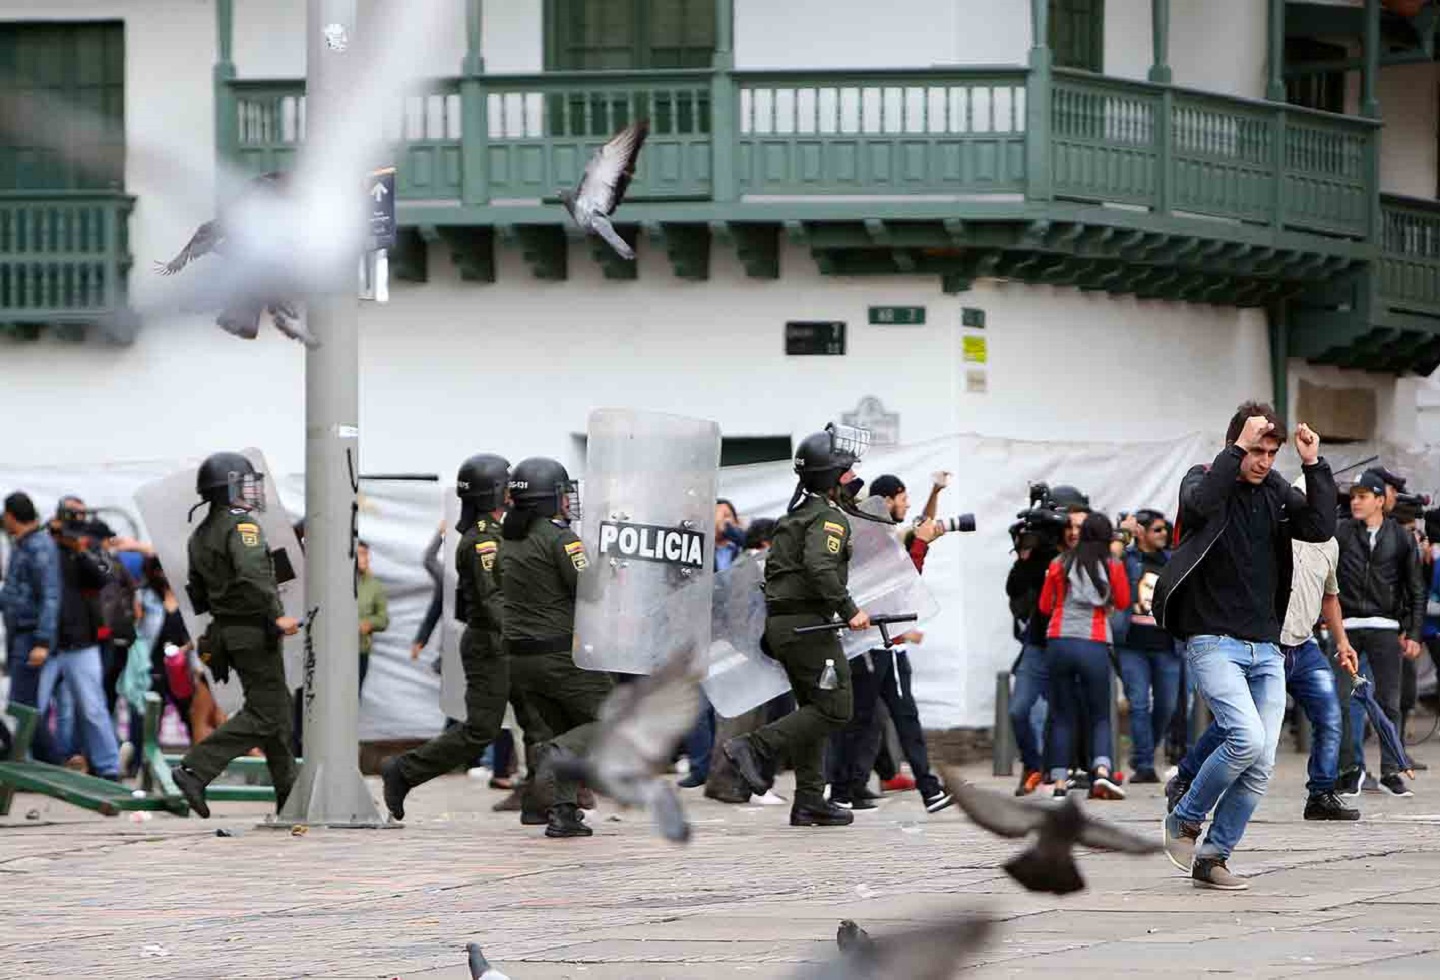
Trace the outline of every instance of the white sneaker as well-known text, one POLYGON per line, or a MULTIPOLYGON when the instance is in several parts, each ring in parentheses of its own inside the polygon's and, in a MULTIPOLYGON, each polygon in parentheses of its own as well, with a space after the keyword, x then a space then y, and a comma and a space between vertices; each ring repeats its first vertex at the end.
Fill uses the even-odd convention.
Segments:
POLYGON ((767 806, 784 805, 788 805, 789 801, 775 793, 773 790, 769 790, 763 795, 756 795, 752 794, 749 801, 750 805, 762 805, 767 806))

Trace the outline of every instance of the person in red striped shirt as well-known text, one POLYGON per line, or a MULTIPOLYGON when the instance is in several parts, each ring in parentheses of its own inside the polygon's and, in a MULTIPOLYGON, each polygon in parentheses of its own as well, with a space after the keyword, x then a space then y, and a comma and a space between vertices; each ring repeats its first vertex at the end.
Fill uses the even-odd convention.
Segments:
POLYGON ((1112 641, 1110 614, 1115 608, 1127 608, 1131 602, 1128 576, 1122 564, 1109 556, 1114 527, 1104 514, 1093 513, 1084 518, 1077 546, 1054 560, 1048 568, 1039 602, 1039 611, 1048 618, 1047 642, 1052 728, 1048 754, 1051 766, 1047 785, 1055 796, 1065 796, 1069 762, 1081 717, 1091 726, 1088 743, 1092 752, 1090 797, 1096 799, 1123 799, 1125 794, 1112 772, 1113 735, 1110 725, 1111 674, 1110 647, 1112 641))

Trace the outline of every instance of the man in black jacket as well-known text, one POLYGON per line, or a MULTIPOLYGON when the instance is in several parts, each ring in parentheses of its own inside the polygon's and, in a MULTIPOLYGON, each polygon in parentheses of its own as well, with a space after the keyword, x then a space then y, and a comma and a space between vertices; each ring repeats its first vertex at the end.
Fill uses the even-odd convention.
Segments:
MULTIPOLYGON (((1427 594, 1413 536, 1393 519, 1385 516, 1386 482, 1380 473, 1368 469, 1351 489, 1351 517, 1338 522, 1336 536, 1340 551, 1338 577, 1345 630, 1359 656, 1361 673, 1374 682, 1376 696, 1392 723, 1400 730, 1401 658, 1419 657, 1427 594)), ((1364 712, 1351 710, 1341 755, 1353 761, 1339 781, 1339 794, 1349 797, 1360 793, 1364 780, 1364 712)), ((1409 767, 1404 759, 1397 759, 1382 742, 1380 788, 1394 796, 1413 796, 1398 772, 1409 767)))
POLYGON ((1196 886, 1236 891, 1249 886, 1225 866, 1266 788, 1273 765, 1286 703, 1284 660, 1278 646, 1292 582, 1292 540, 1322 542, 1334 535, 1336 495, 1331 469, 1319 456, 1319 437, 1302 422, 1293 438, 1304 467, 1306 490, 1303 495, 1271 469, 1284 437, 1281 423, 1270 406, 1250 402, 1240 406, 1227 431, 1225 447, 1210 467, 1194 466, 1182 482, 1177 530, 1180 545, 1159 576, 1153 601, 1157 625, 1186 642, 1186 667, 1226 736, 1223 745, 1204 762, 1191 785, 1164 822, 1164 844, 1171 861, 1191 874, 1196 886), (1203 844, 1197 845, 1203 822, 1213 809, 1216 815, 1203 844))

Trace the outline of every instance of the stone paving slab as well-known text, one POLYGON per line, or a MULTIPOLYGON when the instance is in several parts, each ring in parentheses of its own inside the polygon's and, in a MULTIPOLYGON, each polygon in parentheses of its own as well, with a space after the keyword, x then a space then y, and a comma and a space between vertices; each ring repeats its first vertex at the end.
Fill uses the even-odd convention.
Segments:
MULTIPOLYGON (((1232 865, 1252 878, 1252 890, 1237 895, 1198 891, 1162 857, 1081 856, 1087 891, 1061 898, 1025 893, 999 869, 1017 845, 988 836, 952 810, 927 816, 914 793, 891 798, 848 828, 805 830, 788 828, 786 807, 729 807, 685 793, 697 833, 685 848, 656 839, 646 815, 603 805, 591 818, 594 839, 554 842, 489 807, 501 795, 461 776, 438 780, 412 794, 406 827, 385 832, 313 828, 302 837, 257 826, 267 809, 262 803, 219 803, 210 822, 159 814, 149 821, 104 817, 24 793, 0 827, 0 978, 64 977, 373 980, 465 977, 463 944, 474 938, 514 980, 698 977, 783 978, 832 954, 837 921, 852 917, 878 935, 966 910, 998 921, 994 939, 972 965, 975 976, 1299 976, 1343 970, 1381 977, 1440 977, 1440 776, 1417 780, 1414 800, 1365 795, 1359 824, 1303 823, 1303 758, 1283 752, 1275 781, 1232 865)), ((1132 787, 1131 799, 1092 807, 1129 828, 1157 834, 1164 796, 1153 787, 1132 787)), ((1417 750, 1440 771, 1440 743, 1417 750)), ((981 766, 969 778, 1009 791, 981 766)))

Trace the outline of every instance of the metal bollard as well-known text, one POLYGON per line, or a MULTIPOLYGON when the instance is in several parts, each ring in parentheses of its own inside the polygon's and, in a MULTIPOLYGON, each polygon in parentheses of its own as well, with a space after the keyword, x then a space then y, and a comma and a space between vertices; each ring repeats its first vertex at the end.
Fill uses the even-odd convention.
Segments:
POLYGON ((1016 746, 1009 716, 1011 689, 1009 671, 999 671, 996 677, 994 725, 992 743, 993 776, 1012 776, 1016 752, 1016 746))

